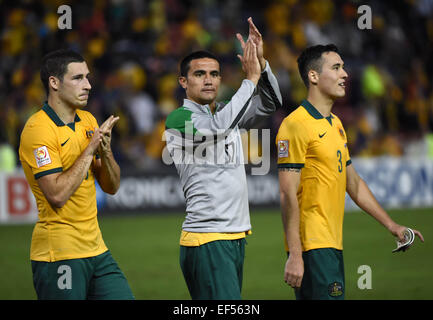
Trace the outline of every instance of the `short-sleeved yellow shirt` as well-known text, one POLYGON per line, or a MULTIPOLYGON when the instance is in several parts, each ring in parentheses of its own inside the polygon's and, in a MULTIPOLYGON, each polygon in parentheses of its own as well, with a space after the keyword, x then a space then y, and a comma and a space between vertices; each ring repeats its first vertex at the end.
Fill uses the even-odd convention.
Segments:
POLYGON ((46 199, 37 183, 37 179, 45 175, 68 170, 85 149, 98 125, 96 119, 87 111, 77 110, 74 122, 66 125, 62 121, 51 107, 46 102, 41 110, 32 115, 26 123, 21 135, 19 155, 26 178, 36 199, 39 215, 32 236, 30 255, 30 260, 51 262, 62 260, 95 256, 107 251, 97 220, 97 211, 95 181, 91 165, 86 178, 62 208, 53 208, 46 199))
POLYGON ((305 99, 299 107, 282 121, 276 139, 279 168, 301 168, 301 180, 297 195, 300 211, 300 234, 303 251, 329 247, 342 250, 343 246, 342 241, 343 223, 346 187, 346 168, 351 162, 347 144, 346 134, 341 122, 336 115, 332 114, 328 117, 323 117, 312 104, 305 99))

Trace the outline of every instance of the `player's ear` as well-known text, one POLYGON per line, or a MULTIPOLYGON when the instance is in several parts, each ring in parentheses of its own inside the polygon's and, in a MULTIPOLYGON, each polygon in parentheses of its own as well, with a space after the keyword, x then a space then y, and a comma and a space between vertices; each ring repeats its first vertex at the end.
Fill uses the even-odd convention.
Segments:
POLYGON ((310 70, 308 73, 309 82, 314 85, 317 85, 319 79, 319 75, 318 72, 314 70, 310 70))
POLYGON ((55 91, 57 91, 59 86, 60 81, 57 77, 51 76, 50 76, 48 80, 49 86, 50 87, 55 91))
POLYGON ((187 78, 183 76, 180 76, 178 79, 179 83, 182 87, 182 88, 187 89, 187 78))

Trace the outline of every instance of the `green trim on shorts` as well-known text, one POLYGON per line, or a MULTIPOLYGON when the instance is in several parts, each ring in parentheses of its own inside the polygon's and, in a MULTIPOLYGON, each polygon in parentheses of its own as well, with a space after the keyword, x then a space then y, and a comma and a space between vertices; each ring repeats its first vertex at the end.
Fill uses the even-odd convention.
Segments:
POLYGON ((307 251, 302 253, 304 264, 304 275, 302 280, 301 289, 295 289, 296 300, 344 300, 345 294, 345 282, 344 269, 343 252, 334 248, 321 248, 307 251))
POLYGON ((192 247, 180 246, 180 264, 188 289, 193 300, 241 300, 241 294, 246 240, 244 238, 233 240, 218 240, 207 243, 200 246, 192 247))

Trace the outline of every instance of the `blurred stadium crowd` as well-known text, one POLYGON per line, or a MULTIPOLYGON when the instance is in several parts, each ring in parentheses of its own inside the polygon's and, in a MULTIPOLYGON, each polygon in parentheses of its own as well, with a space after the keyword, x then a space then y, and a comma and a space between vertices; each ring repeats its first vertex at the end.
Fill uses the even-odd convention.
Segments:
POLYGON ((160 0, 30 1, 12 1, 0 0, 0 145, 7 146, 17 153, 21 131, 27 118, 41 107, 46 98, 39 76, 40 61, 44 54, 52 50, 69 47, 83 54, 90 68, 92 88, 88 108, 101 123, 111 114, 119 115, 121 120, 116 126, 113 141, 115 156, 121 166, 144 170, 162 167, 161 152, 165 144, 161 137, 164 130, 165 117, 182 103, 184 94, 177 81, 179 60, 192 50, 206 49, 221 57, 222 77, 219 99, 228 99, 239 87, 243 74, 236 54, 241 50, 235 37, 236 31, 247 37, 248 31, 247 17, 251 16, 264 37, 265 55, 278 79, 283 97, 283 107, 263 126, 270 128, 273 140, 283 118, 296 107, 305 96, 306 91, 297 70, 296 57, 308 45, 335 43, 341 51, 349 76, 345 99, 337 102, 333 110, 343 121, 349 138, 349 149, 352 156, 408 155, 413 156, 424 156, 433 150, 431 134, 433 127, 433 0, 366 1, 296 0, 274 0, 255 2, 236 0, 208 0, 200 1, 160 0), (359 15, 356 8, 367 3, 372 9, 372 30, 361 30, 356 26, 359 15), (59 30, 57 23, 60 16, 56 8, 67 3, 72 9, 72 30, 59 30))

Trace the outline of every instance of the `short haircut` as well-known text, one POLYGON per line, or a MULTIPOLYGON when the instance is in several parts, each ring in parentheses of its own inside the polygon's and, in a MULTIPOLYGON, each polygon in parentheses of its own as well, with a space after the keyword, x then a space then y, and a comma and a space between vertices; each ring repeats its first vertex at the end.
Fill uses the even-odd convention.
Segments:
POLYGON ((300 55, 297 60, 299 72, 302 79, 306 87, 309 88, 308 71, 312 70, 316 71, 320 73, 322 70, 323 63, 322 54, 328 52, 334 52, 339 53, 337 46, 333 44, 329 44, 327 45, 317 45, 306 48, 300 55))
POLYGON ((207 51, 201 51, 196 51, 191 53, 182 59, 180 66, 180 75, 184 77, 187 77, 188 72, 190 68, 190 62, 193 60, 205 58, 215 59, 220 65, 220 63, 216 56, 211 53, 207 51))
POLYGON ((62 82, 64 76, 67 71, 67 67, 70 63, 75 62, 85 62, 84 58, 78 53, 74 51, 67 49, 61 49, 49 53, 44 56, 42 60, 42 65, 40 71, 40 77, 43 84, 45 88, 47 95, 49 94, 49 85, 48 80, 51 75, 57 78, 62 82))

